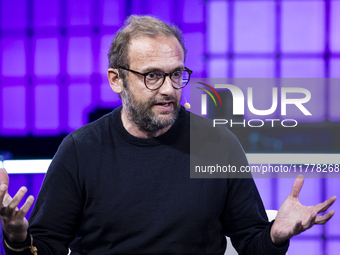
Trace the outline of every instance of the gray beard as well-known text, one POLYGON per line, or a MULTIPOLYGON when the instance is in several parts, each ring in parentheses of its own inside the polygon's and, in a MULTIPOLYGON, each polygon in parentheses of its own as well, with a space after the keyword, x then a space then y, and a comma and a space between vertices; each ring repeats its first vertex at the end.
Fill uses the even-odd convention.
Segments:
POLYGON ((141 130, 147 133, 153 133, 163 129, 170 126, 174 123, 177 118, 179 111, 179 104, 177 99, 171 96, 166 96, 162 97, 161 101, 173 101, 174 110, 172 112, 168 111, 164 111, 160 112, 161 115, 166 114, 171 114, 171 118, 165 119, 158 117, 152 110, 152 108, 157 101, 153 99, 146 103, 138 102, 134 97, 128 87, 128 84, 124 84, 124 88, 121 95, 124 109, 126 110, 127 114, 127 118, 133 123, 141 130))

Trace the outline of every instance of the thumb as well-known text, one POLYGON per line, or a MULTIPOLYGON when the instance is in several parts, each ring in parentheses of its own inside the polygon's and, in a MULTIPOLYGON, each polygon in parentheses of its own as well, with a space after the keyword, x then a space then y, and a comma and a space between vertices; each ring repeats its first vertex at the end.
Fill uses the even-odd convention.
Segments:
POLYGON ((9 177, 5 169, 4 168, 0 168, 0 185, 2 184, 6 184, 8 187, 9 183, 9 177))

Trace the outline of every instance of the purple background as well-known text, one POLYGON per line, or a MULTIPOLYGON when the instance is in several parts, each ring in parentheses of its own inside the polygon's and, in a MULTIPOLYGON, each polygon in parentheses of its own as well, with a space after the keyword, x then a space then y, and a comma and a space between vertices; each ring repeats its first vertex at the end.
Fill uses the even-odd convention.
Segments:
MULTIPOLYGON (((107 61, 106 55, 113 35, 129 14, 151 14, 169 22, 174 22, 183 30, 188 52, 186 66, 194 71, 194 77, 279 78, 340 78, 340 1, 250 1, 236 0, 232 1, 174 0, 117 1, 101 0, 17 0, 13 1, 1 0, 0 10, 0 137, 61 135, 67 133, 87 123, 87 115, 96 108, 110 108, 119 105, 119 98, 111 90, 106 79, 107 61)), ((337 214, 327 226, 317 226, 303 234, 292 239, 289 254, 299 254, 332 255, 337 254, 340 247, 340 207, 336 201, 337 214)), ((340 195, 339 179, 307 179, 301 195, 301 202, 308 205, 318 203, 332 195, 340 195)), ((289 179, 256 179, 257 183, 265 205, 266 209, 277 209, 289 193, 293 180, 289 179)), ((323 121, 340 122, 339 102, 340 87, 331 83, 318 93, 323 107, 321 112, 313 122, 323 121)), ((37 195, 44 175, 37 175, 11 175, 10 193, 14 194, 20 185, 27 185, 31 193, 37 195)), ((189 99, 189 89, 185 88, 184 93, 189 99)), ((265 93, 262 102, 266 103, 265 93)))

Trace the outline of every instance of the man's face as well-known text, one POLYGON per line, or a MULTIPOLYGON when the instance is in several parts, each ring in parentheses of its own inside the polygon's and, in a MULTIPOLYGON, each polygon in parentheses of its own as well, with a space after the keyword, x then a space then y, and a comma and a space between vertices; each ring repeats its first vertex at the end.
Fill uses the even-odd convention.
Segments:
MULTIPOLYGON (((178 114, 180 103, 181 93, 181 89, 173 89, 170 78, 166 77, 164 83, 159 89, 151 91, 144 85, 144 77, 140 75, 128 72, 123 91, 121 95, 124 109, 127 113, 128 120, 142 130, 151 133, 167 127, 173 124, 178 114)), ((165 73, 169 73, 184 67, 184 56, 182 48, 175 37, 160 36, 153 38, 142 36, 131 41, 129 49, 129 69, 142 73, 153 71, 160 71, 165 73)))

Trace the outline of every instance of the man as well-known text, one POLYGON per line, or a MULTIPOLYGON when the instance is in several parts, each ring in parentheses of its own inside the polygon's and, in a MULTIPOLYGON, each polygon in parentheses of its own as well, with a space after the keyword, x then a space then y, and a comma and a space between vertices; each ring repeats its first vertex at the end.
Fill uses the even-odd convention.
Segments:
MULTIPOLYGON (((225 249, 225 235, 229 235, 240 254, 284 254, 288 247, 289 238, 316 224, 324 223, 333 216, 334 210, 321 217, 316 214, 324 211, 334 202, 335 196, 321 204, 311 207, 302 206, 297 199, 304 179, 299 178, 295 181, 292 192, 280 209, 274 223, 267 222, 262 202, 252 179, 189 179, 190 147, 190 124, 197 128, 198 132, 202 132, 201 128, 208 127, 208 120, 189 114, 180 106, 181 88, 187 84, 191 71, 184 66, 185 50, 179 30, 153 18, 132 16, 128 20, 128 24, 118 31, 110 48, 108 77, 111 88, 122 97, 122 106, 95 122, 78 129, 65 138, 53 160, 47 173, 29 223, 24 217, 33 202, 33 198, 29 197, 21 209, 15 209, 26 192, 26 188, 21 188, 13 199, 7 194, 8 176, 2 169, 1 173, 0 200, 2 204, 0 211, 5 238, 6 254, 67 254, 69 246, 74 254, 223 254, 225 249)), ((231 165, 243 165, 248 163, 236 137, 226 129, 219 128, 220 141, 231 149, 225 152, 225 157, 231 165)))

